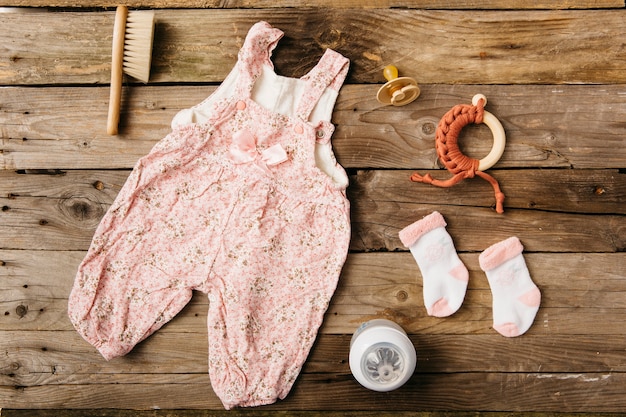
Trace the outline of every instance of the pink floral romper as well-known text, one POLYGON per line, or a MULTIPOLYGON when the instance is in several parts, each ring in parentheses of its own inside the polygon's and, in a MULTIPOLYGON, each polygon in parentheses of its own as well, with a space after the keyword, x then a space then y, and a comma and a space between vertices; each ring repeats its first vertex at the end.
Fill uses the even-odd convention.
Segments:
POLYGON ((283 33, 262 21, 251 27, 232 72, 210 97, 191 109, 182 110, 174 119, 172 132, 140 159, 97 229, 90 248, 77 273, 69 301, 68 314, 77 331, 108 360, 123 355, 170 320, 190 301, 194 289, 208 294, 209 370, 212 386, 226 408, 267 404, 287 396, 312 346, 346 258, 350 237, 349 204, 344 193, 348 183, 346 173, 335 159, 329 141, 335 127, 329 122, 337 95, 348 70, 348 59, 328 49, 315 67, 300 79, 276 75, 270 56, 283 33))

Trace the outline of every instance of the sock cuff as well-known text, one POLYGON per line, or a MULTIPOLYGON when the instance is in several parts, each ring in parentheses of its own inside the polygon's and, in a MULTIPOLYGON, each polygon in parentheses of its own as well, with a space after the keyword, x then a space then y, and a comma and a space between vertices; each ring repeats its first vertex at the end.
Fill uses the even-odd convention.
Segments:
POLYGON ((488 271, 500 265, 523 252, 523 246, 517 237, 514 236, 497 243, 484 250, 479 256, 479 262, 480 266, 483 271, 488 271))
POLYGON ((447 224, 442 215, 436 211, 406 227, 399 232, 399 236, 404 246, 409 247, 413 245, 420 237, 432 230, 439 227, 445 227, 447 224))

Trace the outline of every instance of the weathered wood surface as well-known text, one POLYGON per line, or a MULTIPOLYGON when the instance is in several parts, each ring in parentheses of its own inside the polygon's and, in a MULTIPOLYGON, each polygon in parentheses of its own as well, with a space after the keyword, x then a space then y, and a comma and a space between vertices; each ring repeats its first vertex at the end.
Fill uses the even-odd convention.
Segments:
MULTIPOLYGON (((620 252, 626 249, 626 225, 624 221, 626 194, 626 175, 617 170, 551 170, 494 170, 494 175, 502 182, 504 191, 512 197, 505 199, 505 215, 492 216, 493 191, 487 183, 479 179, 469 180, 447 190, 409 181, 410 171, 359 171, 352 175, 349 193, 352 203, 353 240, 350 247, 356 251, 404 249, 398 237, 398 230, 436 209, 449 213, 448 228, 459 251, 482 251, 488 246, 513 234, 523 237, 526 250, 536 252, 620 252)), ((41 250, 83 250, 87 248, 98 222, 127 178, 128 171, 58 171, 29 173, 0 172, 0 196, 1 215, 0 232, 5 240, 5 247, 41 250)), ((447 171, 430 171, 433 175, 446 177, 447 171)))
MULTIPOLYGON (((28 6, 71 7, 71 12, 53 9, 25 14, 0 13, 0 182, 0 416, 126 416, 130 415, 151 416, 222 416, 221 405, 211 389, 207 372, 206 297, 198 293, 178 316, 126 356, 106 363, 73 329, 66 316, 67 299, 75 273, 99 221, 119 191, 135 162, 169 131, 169 123, 177 111, 205 99, 230 70, 247 29, 255 20, 266 19, 287 33, 274 55, 278 73, 299 77, 313 65, 327 46, 351 58, 351 70, 332 117, 337 126, 333 141, 338 160, 349 170, 353 236, 351 250, 316 344, 292 393, 275 405, 227 415, 284 415, 465 417, 485 413, 493 417, 583 412, 591 415, 626 412, 626 145, 626 12, 623 1, 452 1, 314 1, 127 1, 128 5, 155 8, 207 8, 211 10, 159 10, 151 86, 126 84, 120 137, 108 137, 104 130, 108 96, 108 78, 113 11, 101 9, 118 4, 77 0, 34 0, 28 6), (491 171, 506 195, 504 215, 495 215, 492 187, 477 177, 445 190, 408 181, 414 170, 447 179, 449 173, 438 166, 433 142, 437 121, 453 104, 468 103, 477 91, 488 95, 488 109, 500 119, 507 133, 506 153, 491 171), (436 319, 425 315, 420 270, 397 236, 399 229, 435 210, 444 214, 457 249, 471 274, 463 308, 449 319, 436 319), (478 254, 492 243, 513 235, 521 238, 529 271, 542 292, 542 304, 533 326, 523 337, 507 340, 492 330, 491 291, 478 263, 478 254), (418 371, 407 385, 392 393, 374 393, 359 386, 349 373, 348 358, 350 335, 365 320, 383 317, 395 320, 407 330, 418 351, 418 371), (390 62, 418 80, 423 94, 407 107, 383 107, 374 100, 383 67, 390 62)), ((488 152, 492 140, 486 126, 471 126, 462 131, 462 151, 479 159, 488 152)), ((0 5, 25 5, 24 0, 8 0, 0 5)))
MULTIPOLYGON (((280 410, 256 410, 252 412, 248 410, 230 410, 226 411, 208 410, 152 410, 148 411, 134 410, 99 409, 90 411, 89 417, 239 417, 253 415, 259 417, 291 417, 295 415, 299 417, 434 417, 512 417, 517 413, 505 412, 475 412, 453 411, 407 411, 403 412, 373 411, 308 411, 300 410, 296 412, 280 410)), ((46 417, 52 414, 57 417, 84 417, 84 412, 80 410, 65 409, 47 410, 5 410, 2 417, 46 417)), ((593 413, 558 413, 558 417, 615 417, 615 413, 591 412, 593 413)), ((554 413, 531 412, 524 413, 524 417, 554 417, 554 413)))
MULTIPOLYGON (((420 275, 410 255, 404 253, 356 253, 350 254, 337 292, 330 307, 322 330, 322 334, 350 334, 363 321, 372 317, 390 317, 398 321, 411 332, 418 334, 491 335, 491 296, 487 282, 477 263, 478 254, 462 253, 461 257, 470 271, 471 279, 465 305, 453 319, 442 320, 426 316, 421 295, 420 275)), ((578 335, 582 338, 610 334, 626 317, 626 279, 620 269, 623 265, 623 256, 619 253, 566 253, 560 254, 528 253, 526 257, 533 277, 544 291, 545 308, 539 314, 536 325, 527 335, 562 336, 578 335), (575 280, 579 275, 587 278, 575 280)), ((80 344, 80 337, 73 334, 71 325, 65 316, 67 299, 76 267, 85 251, 58 251, 8 250, 0 252, 0 259, 4 265, 0 269, 4 284, 0 311, 3 315, 0 330, 15 333, 23 330, 25 336, 38 330, 55 331, 67 331, 73 345, 80 344)), ((176 333, 196 333, 206 339, 205 317, 208 301, 202 294, 196 294, 189 306, 157 334, 176 333)), ((80 351, 92 351, 94 360, 97 353, 86 344, 80 351)), ((613 339, 616 343, 621 336, 615 335, 613 339)), ((93 366, 105 366, 100 361, 93 366)), ((523 344, 523 339, 517 339, 517 343, 523 344)), ((503 338, 502 343, 512 343, 503 338)), ((463 360, 473 360, 471 355, 463 360)), ((29 337, 40 337, 34 333, 29 337)), ((532 358, 539 361, 545 358, 532 358)))
MULTIPOLYGON (((152 410, 148 411, 128 410, 100 409, 91 411, 90 417, 239 417, 253 415, 260 417, 290 417, 296 415, 300 417, 418 417, 474 417, 478 416, 489 417, 510 417, 517 414, 509 412, 474 412, 452 411, 414 411, 398 412, 376 411, 344 411, 340 412, 326 411, 300 411, 296 413, 288 411, 274 410, 264 411, 256 410, 252 413, 248 410, 231 410, 227 411, 205 410, 152 410)), ((50 415, 49 411, 43 410, 9 410, 2 416, 11 417, 41 417, 50 415)), ((558 413, 558 417, 615 417, 615 413, 592 412, 594 413, 558 413)), ((82 410, 58 409, 52 411, 56 417, 84 417, 82 410)), ((554 413, 531 412, 524 413, 524 417, 554 417, 554 413)))
MULTIPOLYGON (((351 374, 304 374, 297 381, 288 399, 265 408, 277 410, 330 410, 359 408, 366 404, 367 409, 386 411, 399 406, 410 410, 434 409, 462 410, 479 403, 487 410, 521 410, 531 404, 536 411, 552 410, 558 406, 560 411, 572 412, 588 408, 589 397, 602 397, 603 401, 595 406, 593 412, 613 411, 623 406, 624 373, 587 373, 535 374, 510 372, 504 373, 457 372, 453 373, 425 374, 408 382, 405 389, 386 393, 376 393, 363 389, 355 389, 351 374), (468 391, 472 391, 472 397, 468 398, 468 391), (496 396, 493 387, 498 386, 496 396)), ((63 406, 69 408, 97 408, 106 403, 108 407, 117 408, 133 406, 145 409, 164 408, 172 404, 183 405, 180 399, 185 397, 185 408, 219 408, 220 403, 210 389, 209 378, 206 373, 192 374, 174 374, 165 381, 157 374, 155 378, 148 374, 134 376, 135 383, 90 384, 92 390, 86 390, 84 385, 74 384, 55 386, 49 385, 0 389, 4 396, 14 399, 12 403, 24 407, 49 407, 59 406, 55 398, 60 397, 64 398, 63 406)))
MULTIPOLYGON (((474 417, 478 416, 489 417, 510 417, 518 414, 509 412, 475 412, 453 411, 407 411, 403 412, 373 411, 308 411, 300 410, 295 413, 291 411, 271 410, 256 410, 252 412, 248 410, 230 410, 226 411, 208 410, 152 410, 148 411, 134 410, 99 409, 90 411, 89 417, 239 417, 253 415, 259 417, 290 417, 296 415, 300 417, 435 417, 474 417)), ((2 417, 46 417, 50 415, 57 417, 84 417, 84 412, 80 410, 65 409, 45 410, 5 410, 2 417)), ((615 413, 591 412, 593 413, 558 413, 558 417, 615 417, 615 413)), ((554 417, 554 413, 531 412, 522 414, 526 417, 554 417)))
POLYGON ((3 0, 0 4, 2 6, 31 8, 42 7, 59 8, 94 7, 115 7, 119 4, 141 8, 244 8, 251 9, 285 7, 296 7, 369 8, 409 8, 432 9, 524 9, 558 9, 619 8, 624 7, 624 0, 527 0, 523 2, 512 2, 508 0, 487 0, 479 2, 464 0, 323 0, 308 1, 304 0, 149 0, 116 0, 3 0))
MULTIPOLYGON (((293 8, 249 10, 236 9, 156 11, 157 20, 151 82, 220 82, 233 65, 248 28, 257 20, 266 20, 275 26, 285 28, 286 38, 273 58, 278 71, 287 76, 300 76, 317 61, 325 48, 335 49, 351 59, 352 70, 348 82, 382 82, 382 68, 392 61, 402 73, 414 74, 422 84, 515 84, 626 83, 626 51, 621 40, 626 32, 626 10, 524 11, 456 11, 397 9, 301 9, 295 19, 293 8)), ((24 26, 25 14, 0 14, 4 40, 1 45, 0 84, 24 84, 109 83, 110 45, 114 12, 65 12, 61 13, 34 13, 27 15, 30 25, 24 26), (51 45, 50 39, 59 40, 51 45)))
MULTIPOLYGON (((624 168, 626 149, 623 145, 623 134, 626 124, 626 84, 596 86, 550 85, 510 86, 459 86, 423 85, 419 101, 410 106, 398 108, 384 107, 374 99, 378 86, 360 85, 346 85, 342 90, 332 119, 337 125, 333 143, 340 163, 347 168, 399 168, 430 169, 438 167, 434 143, 436 126, 441 116, 459 102, 469 104, 473 95, 480 91, 489 98, 488 109, 498 117, 507 133, 507 146, 497 168, 624 168)), ((139 158, 147 153, 155 143, 170 131, 170 122, 176 113, 201 101, 214 91, 215 87, 180 86, 126 88, 120 136, 110 137, 105 132, 108 100, 108 87, 48 87, 44 89, 19 87, 0 88, 0 167, 7 170, 40 169, 131 168, 139 158)), ((487 126, 467 126, 459 139, 465 153, 479 159, 487 154, 492 144, 491 134, 487 126)))

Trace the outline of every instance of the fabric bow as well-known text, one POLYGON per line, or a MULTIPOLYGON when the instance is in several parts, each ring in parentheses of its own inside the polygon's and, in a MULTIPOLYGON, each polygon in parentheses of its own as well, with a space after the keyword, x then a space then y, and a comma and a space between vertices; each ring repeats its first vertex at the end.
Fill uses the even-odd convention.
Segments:
POLYGON ((261 150, 257 147, 258 141, 254 135, 249 131, 244 129, 234 133, 232 140, 232 144, 229 150, 233 161, 238 164, 246 163, 260 160, 264 165, 259 164, 263 169, 268 170, 267 166, 272 166, 282 163, 288 159, 287 153, 280 144, 276 144, 268 148, 261 150))

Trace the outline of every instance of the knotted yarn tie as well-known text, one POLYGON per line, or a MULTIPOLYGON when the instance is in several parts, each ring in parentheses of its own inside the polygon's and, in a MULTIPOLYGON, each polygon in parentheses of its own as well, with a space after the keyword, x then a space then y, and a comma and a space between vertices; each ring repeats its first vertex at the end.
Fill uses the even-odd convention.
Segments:
POLYGON ((479 124, 483 123, 485 99, 480 98, 475 105, 460 104, 453 107, 442 117, 437 127, 435 144, 438 157, 446 168, 454 175, 447 180, 436 180, 429 174, 421 175, 415 172, 410 176, 411 181, 423 183, 441 187, 450 187, 467 178, 472 178, 477 175, 490 183, 493 187, 496 201, 496 213, 504 213, 503 204, 505 196, 501 191, 497 180, 490 175, 479 170, 480 161, 463 154, 458 145, 458 137, 463 127, 470 123, 479 124))

